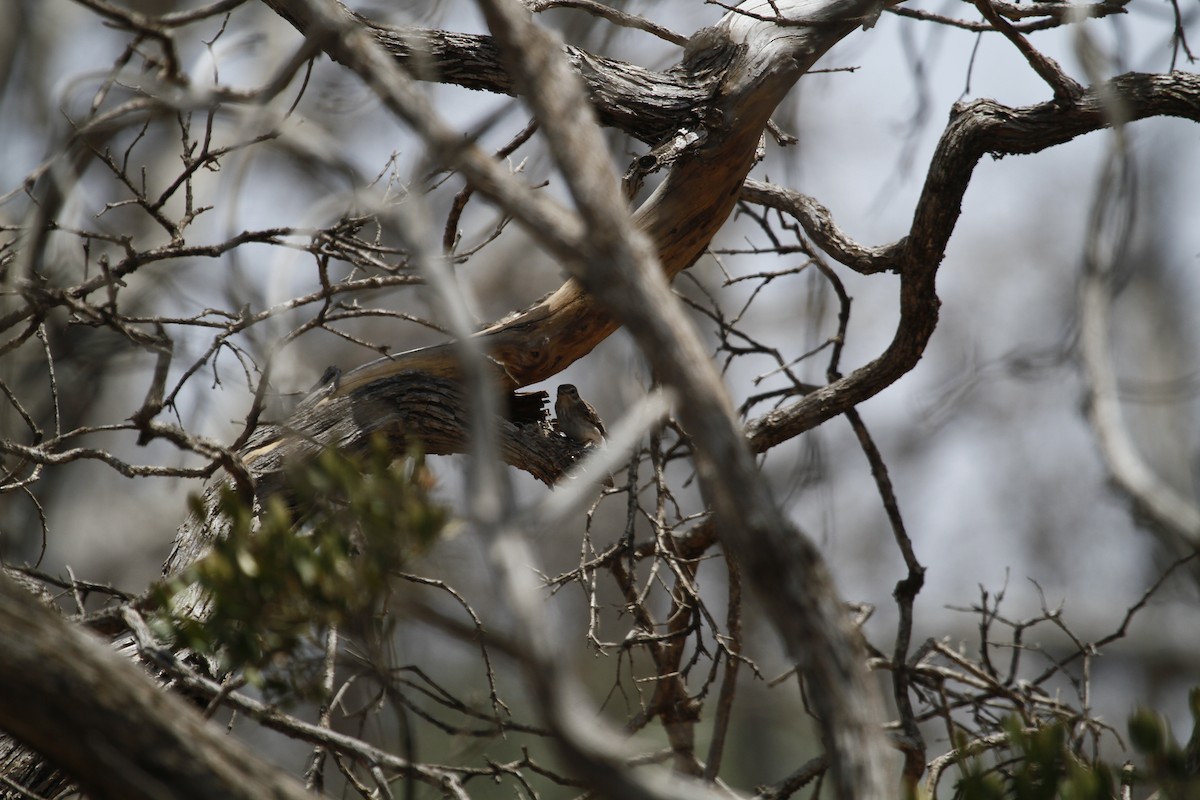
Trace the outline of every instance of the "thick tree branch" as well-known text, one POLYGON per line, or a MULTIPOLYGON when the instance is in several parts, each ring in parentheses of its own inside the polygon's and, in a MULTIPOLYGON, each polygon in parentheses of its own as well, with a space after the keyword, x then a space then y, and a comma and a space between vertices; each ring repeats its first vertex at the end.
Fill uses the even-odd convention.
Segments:
POLYGON ((130 800, 205 800, 270 797, 279 799, 304 800, 310 797, 299 783, 257 758, 223 732, 212 728, 183 700, 167 694, 134 665, 109 647, 40 603, 6 576, 0 573, 0 630, 5 634, 5 646, 0 649, 0 679, 4 700, 0 705, 0 727, 30 745, 81 780, 91 797, 130 800))
MULTIPOLYGON (((384 435, 398 453, 417 445, 427 455, 448 455, 469 451, 469 402, 459 381, 417 371, 402 373, 369 383, 348 393, 338 393, 336 379, 314 392, 295 411, 284 426, 264 425, 254 433, 242 451, 260 499, 280 490, 285 466, 307 462, 327 448, 358 452, 374 435, 384 435)), ((569 470, 584 451, 584 446, 554 433, 545 422, 545 392, 508 396, 508 418, 496 421, 501 457, 549 485, 569 470)), ((214 503, 208 502, 208 518, 190 517, 180 530, 163 572, 172 574, 200 558, 224 525, 214 503)), ((218 489, 219 480, 209 487, 210 495, 218 489)))
MULTIPOLYGON (((653 145, 684 127, 694 126, 696 109, 701 108, 711 94, 708 87, 697 84, 680 71, 657 72, 626 62, 597 55, 569 45, 563 49, 587 87, 589 97, 602 124, 616 128, 653 145)), ((417 79, 462 86, 471 89, 511 95, 516 93, 511 75, 501 63, 493 37, 419 28, 398 28, 381 25, 341 7, 344 18, 362 27, 417 79)), ((263 0, 305 35, 312 34, 316 18, 302 3, 291 0, 263 0)), ((333 60, 351 67, 354 59, 333 45, 325 50, 333 60)))

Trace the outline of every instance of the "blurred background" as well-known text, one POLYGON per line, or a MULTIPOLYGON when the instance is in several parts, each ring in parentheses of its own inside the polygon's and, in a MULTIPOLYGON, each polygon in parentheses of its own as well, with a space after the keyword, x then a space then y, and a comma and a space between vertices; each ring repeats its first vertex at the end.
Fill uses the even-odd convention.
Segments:
MULTIPOLYGON (((932 638, 969 649, 978 643, 980 617, 968 609, 1003 594, 998 616, 1015 621, 1054 611, 1082 642, 1112 633, 1181 551, 1145 528, 1112 482, 1084 410, 1085 384, 1079 361, 1079 289, 1090 212, 1114 134, 1101 131, 1036 155, 980 161, 938 280, 941 322, 918 368, 858 409, 882 452, 918 559, 929 570, 916 606, 913 643, 932 638)), ((200 103, 218 88, 231 100, 212 120, 213 146, 236 146, 163 206, 175 218, 207 205, 187 229, 187 243, 201 249, 248 230, 328 228, 350 214, 363 187, 398 203, 431 169, 417 140, 347 71, 321 58, 276 96, 239 108, 235 96, 266 85, 301 43, 297 33, 265 7, 247 2, 229 14, 180 29, 175 39, 186 89, 200 103)), ((1014 106, 1047 102, 1052 92, 1002 37, 884 13, 872 29, 851 34, 802 79, 774 119, 798 143, 784 147, 768 139, 765 158, 751 175, 817 197, 852 238, 874 246, 906 235, 932 154, 954 104, 987 97, 1014 106)), ((346 370, 379 356, 442 341, 445 334, 411 319, 432 317, 423 289, 401 285, 355 296, 371 313, 296 335, 319 305, 283 306, 320 286, 321 269, 348 270, 282 236, 148 265, 130 277, 119 298, 125 315, 174 319, 171 387, 198 361, 166 414, 191 433, 230 444, 242 429, 263 364, 270 363, 267 418, 279 419, 331 364, 346 370), (269 317, 226 338, 215 322, 266 310, 269 317)), ((1200 130, 1186 120, 1152 119, 1126 128, 1136 178, 1125 200, 1136 213, 1113 304, 1112 342, 1125 420, 1147 462, 1165 482, 1194 502, 1200 465, 1200 194, 1200 130)), ((79 3, 7 1, 0 111, 4 316, 17 307, 13 287, 22 228, 37 214, 24 181, 62 166, 63 143, 94 106, 136 101, 140 81, 155 84, 153 65, 130 53, 131 37, 79 3)), ((110 584, 136 594, 157 577, 198 480, 127 476, 90 458, 45 467, 34 483, 0 497, 0 549, 6 562, 110 584)), ((161 441, 139 447, 135 430, 111 430, 140 408, 151 382, 157 352, 105 327, 61 315, 0 357, 0 372, 26 412, 49 431, 98 426, 71 446, 99 448, 130 464, 198 468, 204 461, 161 441)), ((891 591, 905 572, 865 457, 840 417, 764 456, 764 473, 792 518, 818 543, 846 600, 874 605, 866 637, 887 653, 898 621, 891 591)), ((822 345, 835 330, 837 298, 801 255, 778 255, 752 216, 740 212, 675 288, 696 303, 741 318, 739 328, 792 361, 822 345)), ((1195 566, 1177 571, 1091 669, 1093 713, 1118 727, 1138 703, 1160 710, 1187 737, 1186 692, 1200 680, 1200 623, 1195 566)), ((129 236, 143 249, 172 244, 170 231, 124 200, 129 193, 99 157, 68 185, 41 263, 50 280, 81 281, 107 268, 100 257, 129 236)), ((1031 41, 1083 83, 1090 81, 1078 54, 1090 46, 1104 75, 1194 67, 1172 43, 1173 30, 1200 37, 1200 7, 1132 0, 1123 14, 1032 35, 1031 41)), ((766 687, 788 669, 770 630, 749 606, 744 620, 763 679, 746 675, 728 781, 741 787, 783 776, 802 752, 817 752, 798 716, 795 686, 766 687)), ((455 270, 481 324, 528 305, 562 281, 560 269, 513 225, 455 270)), ((611 424, 652 382, 631 341, 620 332, 539 390, 573 382, 611 424)), ((840 370, 846 374, 880 354, 896 329, 898 279, 836 269, 854 302, 840 370)), ((538 15, 574 46, 657 70, 677 62, 679 48, 643 32, 621 29, 570 8, 538 15)), ((180 122, 156 115, 96 145, 134 178, 161 187, 181 172, 180 122)), ((494 151, 526 126, 529 114, 513 99, 425 83, 437 112, 494 151)), ((597 550, 624 536, 626 496, 603 497, 585 521, 538 534, 539 571, 552 577, 579 566, 585 527, 597 550)), ((419 566, 485 606, 492 591, 485 541, 468 527, 430 552, 419 566)), ((553 595, 552 610, 580 647, 580 669, 615 719, 637 702, 619 696, 621 657, 589 657, 579 632, 587 597, 568 589, 553 595)), ((735 404, 784 382, 769 354, 723 352, 709 317, 696 312, 695 323, 709 335, 735 404)), ((485 28, 470 2, 354 5, 372 19, 478 34, 485 28)), ((400 628, 397 648, 474 681, 472 652, 417 624, 400 628)), ((693 0, 617 4, 684 35, 717 21, 724 9, 693 0)), ((507 158, 531 183, 566 197, 553 165, 535 138, 507 158)), ((462 214, 458 254, 487 241, 506 220, 476 198, 462 214)), ((1063 631, 1048 623, 1028 633, 1028 668, 1036 675, 1066 645, 1063 631)), ((464 502, 461 458, 431 459, 446 504, 464 502)), ((669 468, 682 519, 703 509, 684 461, 669 468)), ((444 175, 426 200, 435 220, 444 220, 462 179, 444 175)), ((611 134, 614 169, 621 174, 646 145, 611 134)), ((977 21, 971 5, 923 0, 905 7, 977 21)), ((715 614, 723 608, 724 571, 703 566, 715 614)), ((811 383, 824 383, 827 353, 794 366, 811 383)), ((4 438, 27 436, 10 402, 0 415, 4 438)), ((523 502, 537 501, 546 488, 513 470, 523 502)), ((154 2, 139 7, 156 15, 200 4, 154 2)), ((304 749, 277 741, 279 757, 294 764, 304 749)), ((197 105, 191 137, 210 124, 197 105)), ((621 621, 604 634, 620 639, 621 621)))

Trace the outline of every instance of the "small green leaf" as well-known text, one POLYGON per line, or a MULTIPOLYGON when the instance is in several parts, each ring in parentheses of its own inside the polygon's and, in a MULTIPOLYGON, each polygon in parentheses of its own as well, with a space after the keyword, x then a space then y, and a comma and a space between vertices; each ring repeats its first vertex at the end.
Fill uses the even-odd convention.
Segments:
POLYGON ((1160 755, 1164 753, 1168 738, 1164 722, 1158 715, 1147 709, 1139 709, 1131 717, 1128 724, 1129 737, 1136 750, 1146 755, 1160 755))

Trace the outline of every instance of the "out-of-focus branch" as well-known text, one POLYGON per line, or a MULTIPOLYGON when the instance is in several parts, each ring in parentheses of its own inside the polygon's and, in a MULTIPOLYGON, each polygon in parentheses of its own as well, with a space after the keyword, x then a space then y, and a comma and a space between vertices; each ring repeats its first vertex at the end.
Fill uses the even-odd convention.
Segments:
POLYGON ((1140 453, 1123 418, 1116 372, 1112 362, 1113 350, 1109 334, 1111 323, 1112 277, 1129 232, 1129 224, 1112 223, 1113 212, 1134 206, 1126 180, 1126 171, 1132 168, 1123 149, 1118 145, 1105 167, 1093 204, 1080 288, 1080 349, 1088 393, 1088 413, 1107 466, 1115 482, 1131 497, 1136 508, 1158 529, 1183 543, 1187 549, 1200 549, 1200 508, 1174 489, 1153 470, 1140 453))
POLYGON ((214 800, 218 798, 272 798, 300 800, 310 797, 299 783, 255 757, 221 731, 212 728, 181 699, 166 694, 137 667, 90 634, 68 623, 5 576, 0 574, 0 630, 4 631, 6 644, 0 651, 0 683, 4 688, 4 702, 0 704, 0 727, 38 750, 81 780, 91 797, 157 800, 214 800))
MULTIPOLYGON (((630 216, 584 95, 551 38, 508 1, 494 0, 485 6, 490 27, 507 48, 506 59, 540 122, 590 236, 584 258, 568 266, 594 296, 630 330, 659 379, 684 399, 675 410, 695 443, 699 478, 727 552, 742 563, 747 581, 756 588, 791 656, 810 680, 839 797, 885 797, 889 783, 883 766, 886 747, 879 727, 883 713, 874 686, 868 681, 855 637, 815 547, 785 520, 751 458, 716 369, 655 261, 654 239, 630 216)), ((873 6, 855 2, 774 2, 780 16, 805 20, 805 24, 785 27, 730 13, 718 27, 713 39, 741 47, 723 83, 721 105, 739 109, 738 130, 729 132, 743 160, 751 157, 761 131, 777 103, 820 53, 855 27, 873 6)), ((677 178, 688 174, 681 161, 654 195, 678 193, 677 178)), ((623 787, 619 775, 590 771, 610 795, 623 787)), ((568 747, 569 758, 581 766, 592 763, 587 751, 568 747)), ((547 697, 549 710, 565 711, 547 697)))

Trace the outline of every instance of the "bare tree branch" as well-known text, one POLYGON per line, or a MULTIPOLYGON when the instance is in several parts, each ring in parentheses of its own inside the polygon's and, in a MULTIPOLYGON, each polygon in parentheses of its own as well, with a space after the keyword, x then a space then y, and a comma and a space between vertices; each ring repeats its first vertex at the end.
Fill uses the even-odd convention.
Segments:
MULTIPOLYGON (((1112 124, 1107 112, 1114 97, 1132 121, 1154 116, 1175 116, 1200 122, 1200 76, 1186 73, 1159 75, 1129 73, 1090 90, 1071 103, 1060 100, 1015 110, 990 100, 978 100, 957 106, 934 154, 908 236, 881 250, 850 249, 825 230, 825 224, 800 195, 791 195, 784 207, 797 210, 797 217, 815 240, 830 240, 835 254, 841 250, 855 262, 877 265, 885 259, 901 277, 900 304, 901 319, 892 343, 879 357, 840 380, 816 390, 799 401, 751 421, 746 428, 753 449, 759 453, 810 429, 877 394, 916 365, 936 325, 939 304, 934 281, 961 210, 961 202, 976 165, 984 155, 1000 156, 1035 153, 1112 124)), ((762 200, 789 195, 774 192, 762 200)))

